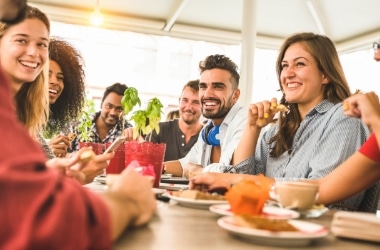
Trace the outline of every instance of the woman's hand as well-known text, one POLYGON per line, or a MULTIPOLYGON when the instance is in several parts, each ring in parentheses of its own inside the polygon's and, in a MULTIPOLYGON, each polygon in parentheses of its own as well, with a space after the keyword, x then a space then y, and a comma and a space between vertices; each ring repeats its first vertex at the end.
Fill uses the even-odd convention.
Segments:
POLYGON ((109 192, 115 193, 119 197, 123 199, 127 202, 128 209, 124 208, 127 214, 128 212, 133 219, 130 223, 130 225, 135 226, 140 226, 145 224, 149 221, 156 209, 156 202, 154 194, 152 191, 152 185, 151 178, 142 175, 138 172, 130 168, 126 168, 114 181, 111 187, 109 187, 109 192))
POLYGON ((63 158, 66 157, 67 151, 70 147, 71 149, 71 141, 68 136, 62 135, 60 134, 51 139, 48 143, 54 154, 57 157, 63 158))
POLYGON ((271 101, 267 101, 267 100, 253 104, 252 103, 249 107, 247 124, 252 127, 257 127, 262 128, 273 122, 274 117, 277 112, 279 111, 277 108, 277 99, 272 97, 271 101))
POLYGON ((354 117, 361 118, 363 122, 371 128, 375 126, 379 126, 380 120, 380 109, 379 98, 374 92, 370 92, 365 94, 355 94, 345 100, 343 104, 345 114, 354 117))
POLYGON ((94 155, 91 159, 87 160, 81 159, 81 154, 92 149, 89 147, 83 147, 77 153, 72 154, 70 158, 55 158, 51 159, 46 162, 46 166, 52 169, 59 170, 62 174, 76 179, 82 184, 91 183, 95 177, 103 172, 103 171, 108 165, 108 161, 114 156, 113 152, 105 154, 99 155, 94 155))

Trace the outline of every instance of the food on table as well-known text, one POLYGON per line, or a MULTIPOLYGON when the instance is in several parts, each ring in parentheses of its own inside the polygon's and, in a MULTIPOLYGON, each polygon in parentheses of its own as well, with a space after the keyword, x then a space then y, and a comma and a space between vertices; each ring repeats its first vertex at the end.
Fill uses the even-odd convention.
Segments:
POLYGON ((69 133, 68 136, 69 140, 71 141, 75 139, 76 135, 75 133, 69 133))
POLYGON ((80 154, 80 158, 81 162, 85 162, 84 163, 88 162, 93 159, 94 159, 95 155, 95 153, 91 150, 87 150, 85 151, 80 154))
POLYGON ((226 199, 225 196, 219 195, 219 194, 203 192, 196 190, 182 190, 178 191, 174 191, 172 194, 172 195, 183 198, 186 198, 198 200, 224 200, 226 199))
POLYGON ((273 111, 278 112, 284 112, 288 111, 288 108, 284 105, 283 104, 271 103, 271 107, 269 108, 273 111))
POLYGON ((240 226, 266 230, 278 232, 279 231, 299 231, 299 229, 298 229, 289 223, 288 220, 284 219, 276 219, 257 216, 241 215, 237 216, 236 214, 234 217, 234 222, 238 225, 240 226))
POLYGON ((244 180, 234 185, 226 194, 226 198, 231 206, 231 210, 234 214, 239 215, 257 215, 261 214, 264 206, 266 202, 269 197, 269 193, 271 186, 273 182, 272 180, 260 174, 256 180, 244 180))

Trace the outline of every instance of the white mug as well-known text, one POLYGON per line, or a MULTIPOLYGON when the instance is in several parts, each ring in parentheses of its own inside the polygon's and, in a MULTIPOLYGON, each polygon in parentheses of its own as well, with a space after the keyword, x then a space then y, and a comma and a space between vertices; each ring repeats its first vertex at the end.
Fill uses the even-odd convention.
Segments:
POLYGON ((270 192, 270 197, 275 200, 279 202, 282 207, 292 209, 296 209, 302 211, 307 210, 312 208, 318 196, 319 186, 316 184, 304 182, 278 182, 273 185, 270 192))

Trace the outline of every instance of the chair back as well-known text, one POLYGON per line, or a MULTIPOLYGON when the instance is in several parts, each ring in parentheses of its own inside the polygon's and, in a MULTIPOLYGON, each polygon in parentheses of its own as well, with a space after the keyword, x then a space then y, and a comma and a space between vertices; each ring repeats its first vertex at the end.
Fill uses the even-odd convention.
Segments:
POLYGON ((365 191, 365 194, 361 203, 359 206, 358 211, 374 213, 376 213, 378 208, 379 208, 380 185, 380 182, 378 182, 372 186, 365 191))

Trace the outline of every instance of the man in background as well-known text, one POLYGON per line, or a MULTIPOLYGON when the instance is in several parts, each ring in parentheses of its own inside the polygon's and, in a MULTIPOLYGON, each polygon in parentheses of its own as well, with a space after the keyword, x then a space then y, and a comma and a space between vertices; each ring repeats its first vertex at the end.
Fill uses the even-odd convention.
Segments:
POLYGON ((155 131, 145 137, 146 140, 156 143, 166 143, 166 148, 164 161, 168 161, 180 159, 186 155, 197 141, 199 133, 203 127, 200 121, 201 113, 201 107, 199 99, 199 80, 191 80, 183 87, 181 96, 179 99, 179 112, 180 116, 179 119, 175 119, 168 121, 160 122, 159 126, 160 130, 158 135, 155 131))
POLYGON ((230 165, 234 151, 240 140, 245 124, 247 117, 247 110, 241 107, 237 103, 240 95, 239 84, 240 77, 237 65, 229 58, 223 55, 210 55, 199 63, 200 74, 199 91, 199 97, 201 104, 202 115, 209 120, 201 131, 197 142, 185 157, 178 160, 165 162, 165 168, 167 173, 171 173, 175 176, 182 176, 189 177, 189 172, 196 172, 200 171, 213 172, 223 172, 226 166, 230 165))
MULTIPOLYGON (((97 143, 102 143, 113 142, 118 136, 124 135, 128 138, 132 138, 133 131, 128 129, 133 127, 129 122, 124 120, 122 115, 123 111, 122 107, 121 102, 124 92, 128 87, 125 85, 120 83, 116 83, 106 88, 101 103, 101 110, 95 113, 92 118, 92 124, 90 130, 91 131, 90 136, 92 142, 97 143)), ((80 132, 78 128, 74 128, 73 131, 78 135, 72 142, 72 150, 75 151, 79 150, 80 132)))

